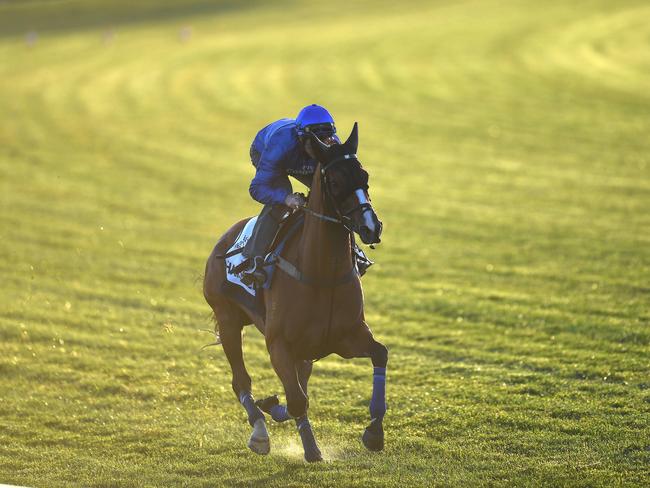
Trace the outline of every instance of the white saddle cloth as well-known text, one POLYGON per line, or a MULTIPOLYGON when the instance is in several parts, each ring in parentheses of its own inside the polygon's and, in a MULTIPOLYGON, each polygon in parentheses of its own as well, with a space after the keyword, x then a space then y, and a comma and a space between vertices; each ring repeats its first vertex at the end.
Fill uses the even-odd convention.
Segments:
MULTIPOLYGON (((240 278, 241 274, 234 274, 232 271, 236 266, 243 262, 245 258, 241 252, 225 259, 226 273, 226 279, 232 283, 239 286, 252 296, 256 296, 256 290, 250 286, 248 286, 242 282, 240 278)), ((244 247, 249 240, 258 217, 257 216, 250 219, 242 230, 232 246, 227 250, 230 252, 244 247)))

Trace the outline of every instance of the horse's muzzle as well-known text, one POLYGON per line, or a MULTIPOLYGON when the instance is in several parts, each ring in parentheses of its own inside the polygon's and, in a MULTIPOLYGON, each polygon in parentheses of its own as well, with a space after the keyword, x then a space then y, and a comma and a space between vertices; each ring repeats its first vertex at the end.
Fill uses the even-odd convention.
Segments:
POLYGON ((372 244, 376 244, 381 242, 381 235, 383 228, 383 224, 377 217, 373 215, 373 221, 371 225, 363 224, 359 226, 359 235, 363 243, 368 245, 372 244))

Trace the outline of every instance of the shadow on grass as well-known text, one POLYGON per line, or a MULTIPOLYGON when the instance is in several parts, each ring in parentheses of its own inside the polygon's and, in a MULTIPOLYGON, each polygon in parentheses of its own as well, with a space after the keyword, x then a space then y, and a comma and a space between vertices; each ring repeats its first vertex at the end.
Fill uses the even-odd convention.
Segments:
POLYGON ((14 1, 0 0, 0 38, 23 36, 33 32, 40 34, 62 34, 70 31, 99 29, 100 30, 115 29, 128 25, 147 23, 201 15, 210 16, 229 13, 234 11, 254 9, 263 3, 259 0, 251 0, 244 2, 233 0, 181 0, 171 4, 150 0, 131 2, 124 0, 110 2, 97 0, 85 1, 76 0, 70 1, 49 0, 48 2, 27 0, 18 2, 14 1))

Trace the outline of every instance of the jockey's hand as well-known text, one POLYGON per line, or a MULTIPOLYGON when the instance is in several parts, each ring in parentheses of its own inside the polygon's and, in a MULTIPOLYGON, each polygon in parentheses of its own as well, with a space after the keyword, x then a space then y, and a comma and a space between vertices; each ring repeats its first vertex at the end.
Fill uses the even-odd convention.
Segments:
POLYGON ((285 199, 285 205, 293 209, 297 209, 306 205, 306 198, 303 194, 299 193, 294 193, 288 195, 285 199))

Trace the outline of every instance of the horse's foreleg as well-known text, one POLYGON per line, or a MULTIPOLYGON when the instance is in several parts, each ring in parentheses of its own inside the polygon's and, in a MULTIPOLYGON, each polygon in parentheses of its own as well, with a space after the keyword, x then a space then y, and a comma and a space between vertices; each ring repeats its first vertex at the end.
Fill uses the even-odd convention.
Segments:
POLYGON ((365 324, 362 329, 355 334, 344 339, 341 344, 338 354, 345 358, 362 357, 370 357, 373 365, 373 390, 369 408, 371 420, 362 437, 365 447, 373 451, 383 450, 384 444, 383 419, 387 408, 385 397, 386 369, 388 358, 388 350, 384 345, 376 341, 365 324))
POLYGON ((377 451, 383 450, 384 445, 383 418, 387 409, 385 395, 386 368, 388 357, 388 351, 386 347, 373 339, 370 354, 373 366, 373 388, 372 395, 369 407, 371 422, 365 431, 362 437, 363 444, 370 450, 377 451))
POLYGON ((245 367, 243 359, 241 326, 230 326, 220 323, 219 328, 221 343, 233 373, 232 388, 239 401, 247 412, 249 424, 254 428, 247 446, 253 451, 259 454, 268 454, 270 450, 270 441, 265 421, 264 415, 255 403, 251 391, 251 379, 245 367))
MULTIPOLYGON (((277 395, 273 395, 258 401, 256 403, 261 410, 271 415, 273 420, 280 423, 292 419, 291 415, 289 414, 287 406, 280 403, 277 395)), ((296 364, 296 369, 300 386, 303 392, 307 395, 307 388, 308 382, 312 369, 312 361, 298 361, 296 364)))
POLYGON ((283 385, 287 402, 287 409, 290 416, 296 418, 305 414, 308 406, 308 399, 299 382, 296 367, 296 363, 287 344, 283 339, 277 338, 268 346, 271 362, 277 375, 281 381, 283 385))
MULTIPOLYGON (((303 446, 305 459, 309 462, 322 461, 322 456, 315 439, 310 422, 307 416, 307 411, 303 416, 295 420, 296 424, 303 446)), ((312 361, 298 361, 296 367, 300 384, 304 393, 307 394, 308 382, 312 372, 313 366, 312 361)))
POLYGON ((283 384, 287 401, 287 407, 277 404, 269 409, 273 418, 282 421, 294 418, 303 445, 305 461, 313 462, 322 460, 322 455, 316 443, 310 423, 307 415, 308 401, 306 393, 307 384, 312 368, 311 362, 299 361, 294 360, 289 348, 284 340, 276 339, 269 346, 271 361, 278 376, 283 384))

